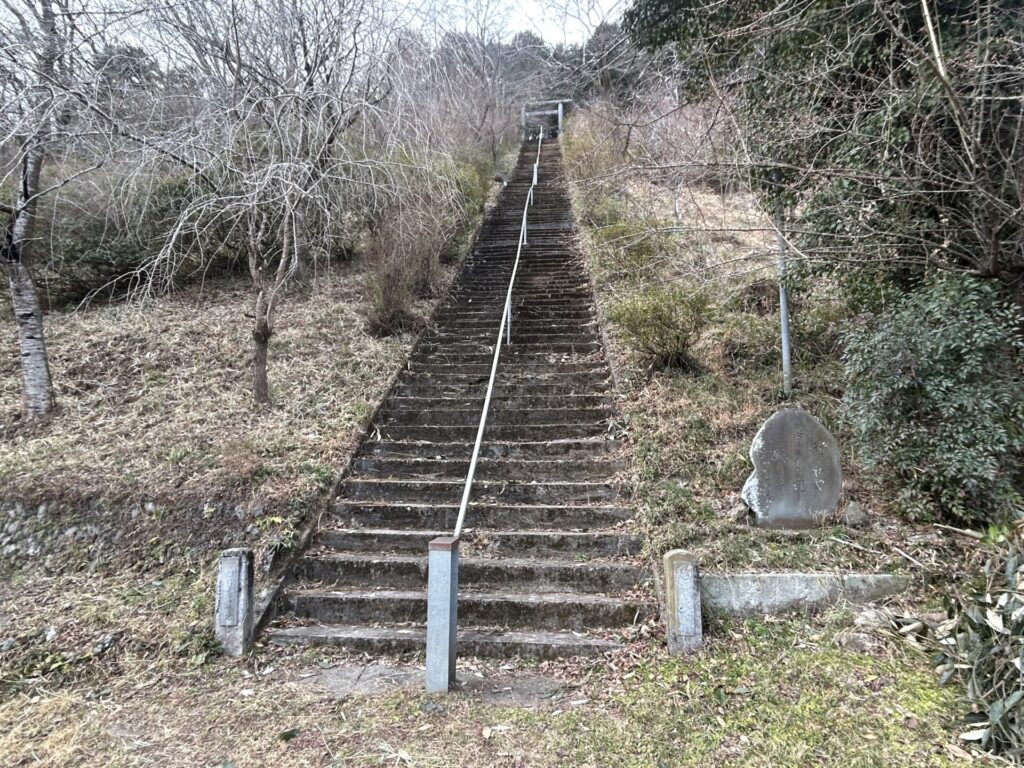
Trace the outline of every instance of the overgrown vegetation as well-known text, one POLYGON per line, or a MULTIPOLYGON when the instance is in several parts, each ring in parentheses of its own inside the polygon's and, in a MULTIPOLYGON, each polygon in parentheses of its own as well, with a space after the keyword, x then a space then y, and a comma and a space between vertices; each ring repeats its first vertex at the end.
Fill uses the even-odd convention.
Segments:
POLYGON ((786 213, 783 229, 805 287, 828 282, 853 314, 883 313, 883 319, 847 336, 848 415, 868 466, 893 483, 902 509, 915 515, 981 523, 1019 512, 1017 468, 1021 460, 1019 343, 1002 296, 1020 301, 1021 247, 1021 104, 1015 97, 1024 82, 1024 14, 1017 3, 1007 2, 784 3, 747 0, 726 6, 709 0, 635 1, 624 20, 632 39, 644 48, 671 45, 679 61, 682 88, 690 99, 718 104, 728 111, 741 148, 728 161, 770 214, 786 213), (953 311, 952 285, 957 285, 971 311, 939 319, 938 303, 953 311), (937 275, 950 271, 968 272, 975 282, 942 281, 937 275))
POLYGON ((1024 552, 1022 531, 1019 527, 1007 536, 997 556, 989 559, 984 568, 984 581, 978 590, 967 594, 953 606, 951 618, 939 627, 937 669, 944 683, 957 678, 963 682, 971 710, 962 739, 1002 753, 1018 762, 1024 755, 1024 629, 1024 552))
POLYGON ((1024 318, 1018 306, 1001 297, 997 285, 971 277, 947 275, 929 280, 900 297, 878 315, 860 317, 846 333, 844 411, 862 460, 892 482, 899 507, 910 516, 930 518, 937 512, 973 524, 1023 515, 1020 460, 1024 452, 1024 318))
POLYGON ((708 291, 676 285, 665 288, 649 288, 616 304, 609 314, 609 320, 619 326, 629 344, 655 368, 678 368, 685 371, 695 371, 700 367, 693 354, 693 348, 714 314, 708 291))

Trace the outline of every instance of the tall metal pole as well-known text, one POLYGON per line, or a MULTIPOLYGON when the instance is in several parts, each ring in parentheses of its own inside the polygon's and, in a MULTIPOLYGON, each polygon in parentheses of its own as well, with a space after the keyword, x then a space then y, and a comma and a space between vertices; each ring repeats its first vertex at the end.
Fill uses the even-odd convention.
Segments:
POLYGON ((783 393, 785 398, 790 398, 792 394, 792 375, 788 300, 785 282, 786 274, 786 244, 783 232, 784 217, 783 212, 783 205, 781 198, 776 205, 774 218, 777 238, 778 254, 778 279, 780 310, 781 341, 783 379, 783 393))

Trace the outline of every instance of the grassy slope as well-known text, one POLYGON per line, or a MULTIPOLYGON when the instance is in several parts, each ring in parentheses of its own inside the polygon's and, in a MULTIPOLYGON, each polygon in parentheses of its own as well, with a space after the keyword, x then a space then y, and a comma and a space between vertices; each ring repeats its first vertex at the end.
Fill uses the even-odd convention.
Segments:
POLYGON ((8 350, 0 361, 0 425, 5 439, 0 444, 0 497, 123 500, 157 499, 168 503, 218 499, 242 491, 271 502, 306 497, 345 462, 357 429, 370 413, 409 348, 410 337, 376 340, 363 332, 367 289, 364 272, 357 266, 344 266, 317 277, 313 286, 287 295, 282 303, 277 331, 270 344, 270 374, 274 407, 258 409, 252 401, 249 378, 251 293, 242 281, 197 287, 141 307, 111 305, 73 313, 54 313, 47 317, 48 342, 60 414, 40 427, 21 424, 17 411, 19 385, 10 317, 0 319, 8 350))

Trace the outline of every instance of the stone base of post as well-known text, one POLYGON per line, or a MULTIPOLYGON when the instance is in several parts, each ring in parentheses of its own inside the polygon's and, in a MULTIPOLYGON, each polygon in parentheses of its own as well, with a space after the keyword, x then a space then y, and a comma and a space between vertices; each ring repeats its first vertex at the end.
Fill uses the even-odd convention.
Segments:
POLYGON ((458 570, 458 551, 459 539, 452 537, 438 537, 429 542, 428 574, 426 656, 426 689, 428 693, 447 693, 456 678, 458 570))
POLYGON ((672 550, 664 555, 664 579, 667 608, 667 643, 670 654, 679 655, 699 650, 703 645, 700 584, 697 560, 693 554, 682 550, 672 550))
POLYGON ((253 642, 253 552, 247 548, 223 550, 220 556, 217 581, 215 615, 215 636, 227 655, 240 656, 248 652, 253 642))

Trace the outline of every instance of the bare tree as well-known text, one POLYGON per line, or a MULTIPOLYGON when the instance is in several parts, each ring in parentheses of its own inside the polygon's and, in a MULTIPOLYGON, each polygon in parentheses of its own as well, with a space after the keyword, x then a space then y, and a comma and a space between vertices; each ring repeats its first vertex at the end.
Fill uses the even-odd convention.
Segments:
POLYGON ((6 28, 8 39, 15 43, 8 49, 4 69, 8 87, 15 91, 15 101, 4 104, 5 134, 17 146, 10 165, 17 168, 15 199, 10 203, 0 203, 8 221, 2 255, 8 276, 20 350, 23 400, 23 413, 30 419, 51 412, 54 403, 51 378, 45 344, 42 312, 31 269, 32 246, 35 230, 42 172, 59 104, 51 86, 57 78, 62 41, 52 0, 42 0, 38 6, 29 3, 19 6, 5 0, 5 9, 17 23, 6 28), (20 66, 22 56, 33 59, 30 67, 20 66))

